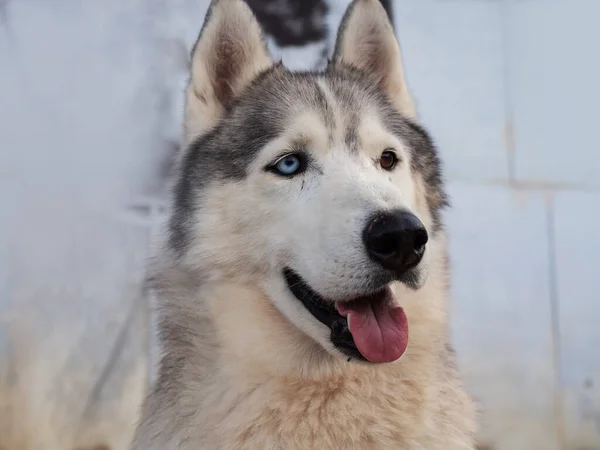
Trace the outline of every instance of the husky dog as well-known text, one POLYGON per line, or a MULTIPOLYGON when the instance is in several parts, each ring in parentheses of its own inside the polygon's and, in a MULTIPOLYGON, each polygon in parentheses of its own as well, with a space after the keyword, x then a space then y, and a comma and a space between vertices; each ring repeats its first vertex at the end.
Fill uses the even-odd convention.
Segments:
POLYGON ((134 446, 137 450, 316 449, 372 449, 441 450, 474 449, 475 417, 473 403, 463 389, 449 344, 447 310, 448 273, 445 237, 441 213, 446 204, 438 157, 429 135, 420 125, 405 81, 400 50, 386 12, 377 0, 354 0, 343 19, 331 61, 322 73, 292 72, 270 58, 258 23, 243 0, 214 0, 192 54, 190 81, 186 93, 184 135, 186 148, 180 156, 168 232, 153 269, 152 283, 159 298, 162 357, 157 381, 146 402, 134 446))

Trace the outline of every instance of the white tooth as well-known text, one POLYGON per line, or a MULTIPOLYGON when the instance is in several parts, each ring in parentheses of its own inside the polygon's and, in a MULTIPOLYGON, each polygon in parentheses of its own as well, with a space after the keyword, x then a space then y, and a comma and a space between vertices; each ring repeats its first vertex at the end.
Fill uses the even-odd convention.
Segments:
POLYGON ((351 317, 351 313, 348 313, 347 318, 348 327, 351 333, 352 333, 352 331, 350 327, 351 319, 350 321, 351 317))

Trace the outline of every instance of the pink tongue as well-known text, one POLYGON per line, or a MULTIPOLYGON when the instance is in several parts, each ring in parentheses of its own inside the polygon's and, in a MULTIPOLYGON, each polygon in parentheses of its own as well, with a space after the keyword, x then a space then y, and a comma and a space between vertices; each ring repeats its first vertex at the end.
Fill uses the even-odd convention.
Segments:
POLYGON ((359 351, 369 361, 375 363, 383 363, 395 361, 402 356, 408 346, 408 324, 406 315, 401 307, 391 305, 387 302, 379 301, 374 303, 370 302, 336 303, 337 311, 343 316, 348 317, 350 330, 359 351))

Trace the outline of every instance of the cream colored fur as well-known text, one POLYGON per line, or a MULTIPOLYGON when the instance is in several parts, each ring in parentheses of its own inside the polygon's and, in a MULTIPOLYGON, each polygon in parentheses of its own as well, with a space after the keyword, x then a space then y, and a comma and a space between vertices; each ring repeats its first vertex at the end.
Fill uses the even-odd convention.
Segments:
MULTIPOLYGON (((343 163, 343 126, 349 116, 324 77, 319 83, 332 108, 332 125, 327 126, 300 98, 291 103, 284 133, 262 149, 243 180, 210 183, 202 193, 202 209, 194 216, 193 239, 184 255, 178 258, 166 245, 155 261, 153 283, 161 302, 160 317, 164 357, 156 386, 145 403, 134 450, 323 449, 474 450, 475 418, 473 403, 463 389, 449 345, 447 305, 448 277, 446 238, 442 230, 429 239, 424 266, 427 274, 420 289, 414 291, 397 282, 392 288, 407 314, 410 331, 408 351, 396 362, 382 365, 348 362, 330 344, 327 330, 294 300, 275 274, 280 261, 287 258, 300 266, 311 285, 333 297, 352 293, 355 287, 338 282, 345 273, 361 273, 359 251, 349 240, 359 221, 350 219, 367 207, 406 207, 418 215, 429 230, 433 225, 423 178, 410 170, 410 153, 403 142, 385 130, 381 119, 365 98, 358 114, 357 133, 363 155, 343 163), (307 144, 328 175, 313 200, 290 202, 287 185, 269 178, 259 169, 283 148, 299 140, 307 144), (366 163, 383 148, 394 147, 406 160, 403 167, 385 179, 366 163), (310 227, 294 226, 308 216, 325 237, 318 245, 311 243, 310 227)), ((198 137, 217 124, 225 108, 259 73, 272 66, 254 18, 242 0, 215 0, 194 54, 186 111, 187 138, 198 137), (230 64, 226 56, 232 52, 238 57, 231 72, 214 69, 214 64, 230 64), (232 73, 231 79, 217 79, 217 73, 232 73), (219 43, 230 46, 224 57, 219 43)), ((335 56, 337 62, 376 72, 397 108, 412 119, 417 115, 403 78, 400 51, 382 7, 377 0, 356 0, 344 20, 335 56)))

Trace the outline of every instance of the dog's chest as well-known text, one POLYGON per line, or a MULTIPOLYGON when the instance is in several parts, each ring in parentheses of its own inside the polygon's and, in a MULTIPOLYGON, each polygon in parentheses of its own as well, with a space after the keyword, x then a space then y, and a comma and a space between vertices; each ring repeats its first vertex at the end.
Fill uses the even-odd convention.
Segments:
POLYGON ((417 448, 413 445, 422 429, 423 416, 423 392, 415 384, 403 383, 390 384, 378 379, 378 383, 354 382, 315 384, 291 384, 258 389, 243 397, 239 397, 235 408, 231 409, 219 427, 223 432, 222 436, 228 443, 227 448, 252 449, 318 449, 362 449, 417 448))

